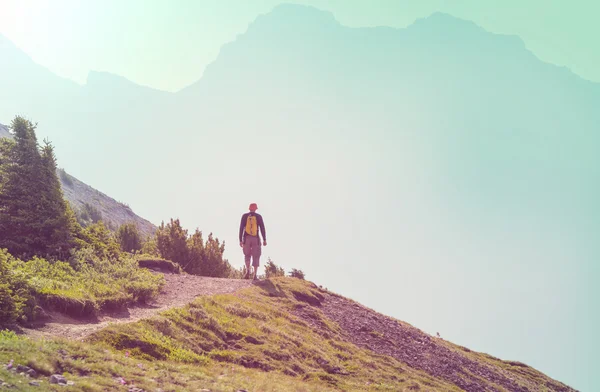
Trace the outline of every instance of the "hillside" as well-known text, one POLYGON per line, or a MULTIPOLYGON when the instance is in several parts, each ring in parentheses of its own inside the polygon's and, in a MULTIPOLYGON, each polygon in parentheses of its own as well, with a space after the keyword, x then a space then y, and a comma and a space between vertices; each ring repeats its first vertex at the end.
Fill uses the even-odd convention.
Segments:
MULTIPOLYGON (((136 224, 142 235, 147 236, 153 234, 156 228, 153 224, 137 215, 132 210, 129 206, 117 201, 103 193, 93 188, 67 173, 63 170, 59 168, 58 173, 64 197, 79 215, 84 211, 89 222, 101 220, 110 228, 115 229, 121 225, 127 223, 132 222, 136 224)), ((12 137, 7 126, 0 124, 0 137, 12 137)))
POLYGON ((111 228, 116 230, 120 225, 131 222, 136 224, 141 234, 145 236, 152 235, 157 227, 147 220, 135 214, 130 206, 116 200, 84 183, 76 178, 59 169, 59 176, 64 196, 70 203, 76 211, 90 210, 90 206, 100 213, 99 218, 111 228))
MULTIPOLYGON (((39 385, 36 390, 53 390, 46 380, 50 374, 63 373, 76 390, 150 390, 269 391, 322 391, 333 390, 414 391, 570 391, 574 390, 519 362, 504 361, 426 334, 408 324, 373 311, 353 301, 306 282, 291 278, 277 278, 258 282, 250 288, 240 288, 239 280, 220 280, 212 283, 239 288, 235 293, 200 297, 186 306, 165 311, 155 316, 128 324, 118 323, 97 331, 82 341, 30 340, 5 334, 0 342, 0 362, 26 365, 40 375, 27 379, 1 368, 0 377, 14 385, 35 379, 39 385)), ((185 277, 173 279, 172 284, 186 287, 185 277)), ((198 294, 208 294, 197 285, 198 294)))

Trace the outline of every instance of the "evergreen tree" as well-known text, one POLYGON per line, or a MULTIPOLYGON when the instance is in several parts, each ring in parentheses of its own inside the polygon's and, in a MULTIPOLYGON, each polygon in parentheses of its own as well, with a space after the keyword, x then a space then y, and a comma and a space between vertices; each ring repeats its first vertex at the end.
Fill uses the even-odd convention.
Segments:
POLYGON ((184 269, 187 273, 198 275, 204 275, 205 273, 204 263, 205 253, 205 248, 203 239, 202 232, 197 229, 194 234, 188 239, 187 245, 189 253, 188 261, 184 269))
POLYGON ((72 224, 56 172, 56 162, 52 146, 47 142, 40 151, 35 133, 35 125, 21 117, 16 117, 11 124, 15 139, 13 144, 3 143, 0 194, 0 248, 7 248, 10 253, 28 258, 37 255, 55 257, 64 257, 73 245, 72 224))
POLYGON ((156 233, 157 245, 159 251, 162 258, 173 261, 174 262, 185 268, 189 261, 189 253, 187 245, 188 235, 187 230, 183 229, 178 218, 175 220, 171 219, 170 222, 166 225, 162 222, 156 233))
POLYGON ((225 244, 220 242, 218 239, 213 237, 212 233, 209 235, 204 247, 204 255, 202 269, 202 275, 214 277, 223 277, 228 276, 231 269, 231 267, 227 260, 223 259, 225 244))
POLYGON ((76 230, 77 223, 63 195, 60 181, 57 174, 57 169, 56 160, 53 147, 48 141, 44 141, 44 145, 41 152, 41 161, 40 204, 38 216, 40 230, 42 234, 40 247, 46 246, 46 253, 63 259, 67 257, 70 249, 74 246, 74 240, 73 235, 76 230))
POLYGON ((135 223, 127 223, 120 226, 116 235, 118 243, 119 242, 121 250, 125 252, 129 252, 133 253, 142 249, 142 242, 140 234, 138 229, 135 223))

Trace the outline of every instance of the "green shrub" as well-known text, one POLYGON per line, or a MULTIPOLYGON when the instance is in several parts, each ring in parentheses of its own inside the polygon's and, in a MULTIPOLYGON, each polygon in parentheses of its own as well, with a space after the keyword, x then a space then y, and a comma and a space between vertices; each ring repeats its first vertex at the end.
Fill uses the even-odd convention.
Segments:
POLYGON ((293 268, 290 273, 289 276, 303 280, 305 279, 305 275, 303 271, 293 268))
POLYGON ((82 239, 85 244, 93 249, 95 254, 103 258, 116 259, 120 256, 121 251, 119 243, 116 240, 113 234, 102 221, 87 226, 82 232, 82 239))
POLYGON ((265 272, 266 278, 270 278, 282 276, 285 276, 285 272, 283 268, 278 266, 269 258, 266 264, 265 265, 265 272))
POLYGON ((138 228, 135 223, 127 223, 120 226, 116 233, 116 237, 122 251, 134 253, 142 249, 142 242, 140 234, 138 228))
POLYGON ((16 322, 27 322, 31 321, 35 318, 36 302, 33 293, 33 289, 22 275, 13 271, 11 264, 15 261, 6 250, 0 250, 0 326, 5 326, 13 324, 16 322))
POLYGON ((223 258, 225 246, 224 243, 210 233, 205 241, 203 234, 200 230, 196 229, 194 233, 190 235, 183 227, 178 219, 172 219, 166 225, 163 221, 156 231, 156 245, 159 253, 162 258, 170 260, 180 265, 186 273, 197 275, 216 277, 229 277, 233 268, 227 260, 223 258))
MULTIPOLYGON (((69 262, 51 261, 40 258, 34 258, 27 262, 10 258, 10 274, 3 271, 0 281, 0 314, 1 324, 9 324, 15 321, 27 321, 35 319, 35 310, 38 303, 44 307, 77 317, 97 315, 100 310, 115 310, 122 309, 131 303, 140 302, 144 303, 156 295, 164 283, 164 278, 147 270, 139 268, 137 260, 131 255, 113 259, 100 258, 90 247, 75 252, 69 262)), ((8 253, 0 253, 3 267, 8 271, 8 253)))
POLYGON ((160 253, 158 248, 157 241, 155 236, 151 236, 151 237, 146 238, 142 243, 141 253, 144 254, 148 255, 152 257, 160 257, 160 253))
POLYGON ((100 222, 102 219, 102 215, 101 211, 92 205, 88 203, 84 203, 76 212, 77 217, 77 221, 84 227, 86 227, 92 224, 100 222))

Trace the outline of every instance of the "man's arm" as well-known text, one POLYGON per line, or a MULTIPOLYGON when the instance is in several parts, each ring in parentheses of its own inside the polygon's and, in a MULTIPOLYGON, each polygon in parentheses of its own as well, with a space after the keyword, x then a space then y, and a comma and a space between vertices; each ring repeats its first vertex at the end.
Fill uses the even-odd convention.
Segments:
POLYGON ((260 216, 258 224, 262 235, 263 241, 266 242, 266 231, 263 218, 260 216))
POLYGON ((241 219, 239 231, 239 242, 242 243, 243 239, 243 234, 246 223, 247 215, 245 214, 243 214, 241 219))

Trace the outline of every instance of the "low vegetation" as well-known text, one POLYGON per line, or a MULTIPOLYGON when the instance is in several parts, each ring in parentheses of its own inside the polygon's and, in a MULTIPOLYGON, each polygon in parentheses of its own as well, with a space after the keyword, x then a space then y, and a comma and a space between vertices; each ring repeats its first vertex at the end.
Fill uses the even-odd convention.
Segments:
POLYGON ((43 316, 41 307, 47 310, 56 310, 69 315, 81 317, 92 317, 97 315, 99 311, 122 309, 133 303, 145 302, 156 295, 164 282, 164 278, 138 266, 138 262, 133 256, 123 255, 118 259, 112 260, 99 258, 91 249, 84 249, 75 253, 68 262, 55 261, 51 262, 45 259, 36 257, 26 262, 12 257, 5 251, 0 251, 0 268, 3 272, 0 281, 0 325, 9 325, 16 322, 31 324, 43 316))
POLYGON ((297 378, 275 373, 258 372, 241 366, 209 361, 201 365, 170 361, 145 360, 140 358, 126 355, 126 352, 113 350, 100 344, 61 340, 32 340, 7 331, 0 332, 0 380, 8 385, 9 389, 20 391, 33 390, 42 392, 62 390, 94 392, 138 390, 149 391, 201 391, 205 389, 212 391, 235 391, 240 390, 273 392, 280 391, 321 391, 326 392, 337 390, 317 381, 298 382, 297 378), (19 364, 35 370, 36 377, 27 378, 5 368, 12 359, 15 369, 19 364), (70 387, 58 387, 49 383, 49 377, 54 374, 62 375, 70 382, 74 384, 70 387), (32 381, 40 385, 35 387, 28 385, 32 381))
MULTIPOLYGON (((34 369, 42 381, 39 390, 51 390, 45 378, 58 372, 73 381, 79 390, 93 391, 118 390, 122 383, 149 391, 160 388, 164 391, 187 390, 235 391, 239 389, 269 391, 324 391, 357 390, 390 391, 428 389, 455 391, 459 389, 413 369, 390 357, 382 356, 348 343, 339 327, 327 319, 318 308, 310 306, 311 299, 321 300, 325 292, 309 282, 287 277, 277 277, 235 294, 201 298, 183 308, 170 309, 152 318, 129 324, 115 324, 90 336, 82 342, 55 340, 31 340, 6 332, 0 339, 0 363, 14 362, 34 369), (310 317, 294 316, 301 310, 310 317)), ((28 380, 0 369, 0 377, 12 385, 28 380)))
POLYGON ((267 280, 254 287, 234 294, 200 298, 186 307, 168 310, 155 317, 126 325, 113 325, 89 337, 87 341, 93 344, 108 345, 112 349, 140 360, 154 360, 193 365, 201 367, 222 363, 254 369, 259 373, 266 372, 294 377, 299 382, 319 383, 321 390, 332 388, 339 390, 384 390, 395 391, 410 387, 436 386, 443 390, 459 390, 388 357, 378 355, 368 350, 360 349, 346 341, 340 328, 328 320, 318 309, 308 304, 323 297, 323 291, 311 283, 297 279, 279 277, 267 280), (304 314, 311 314, 307 320, 294 315, 300 309, 304 309, 304 314))

